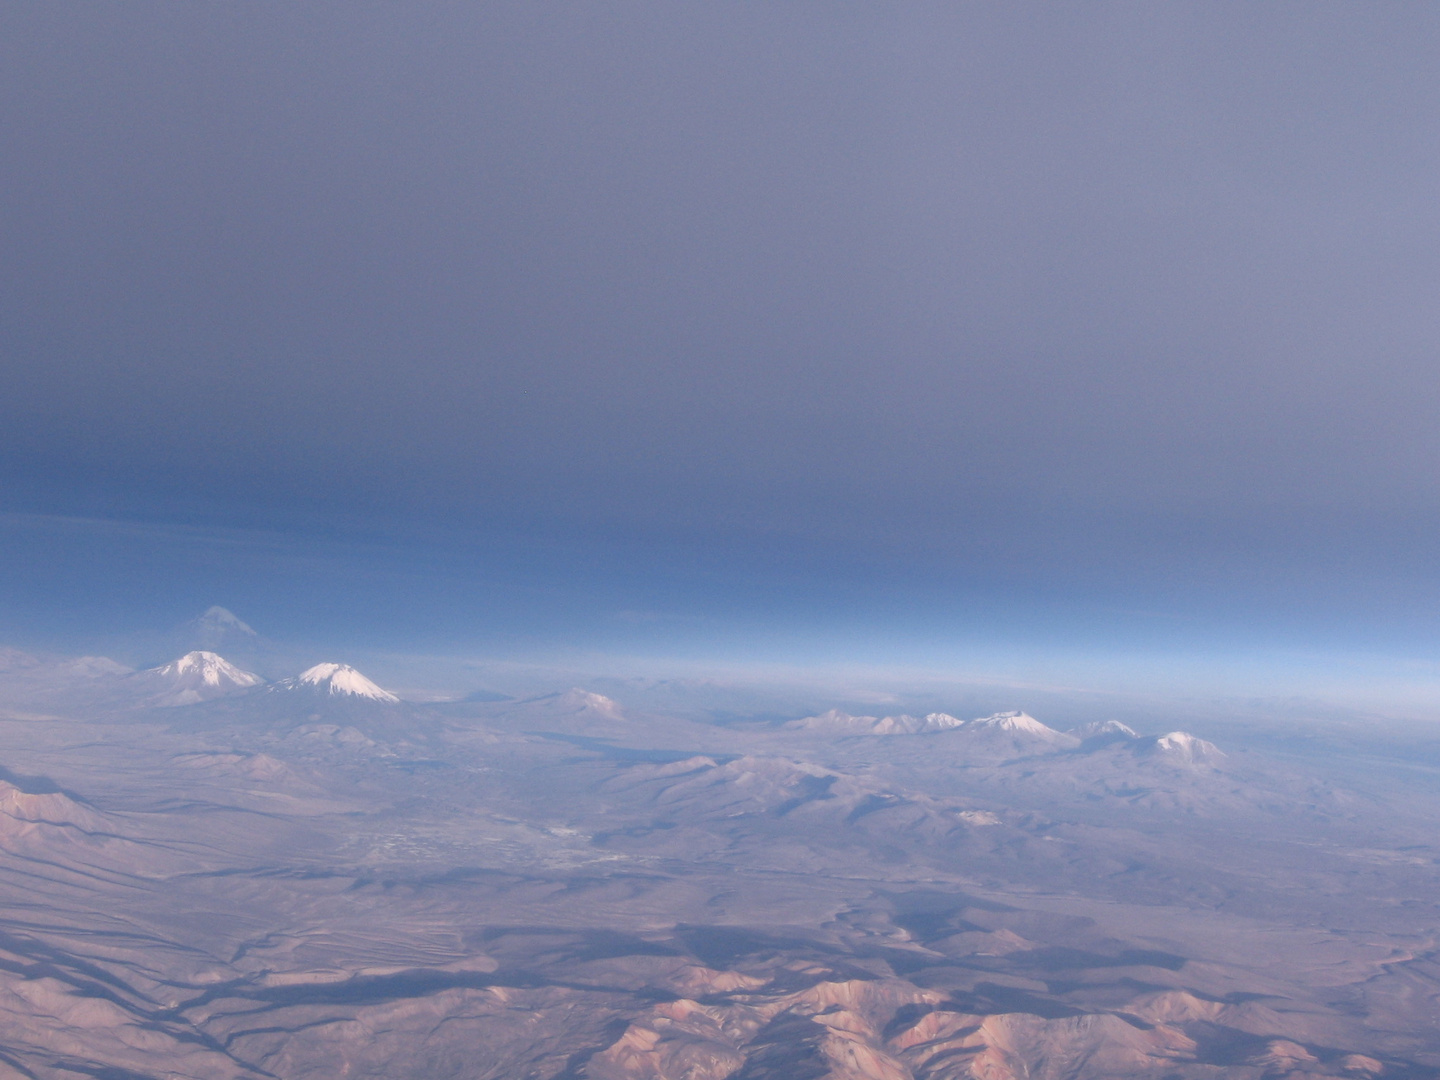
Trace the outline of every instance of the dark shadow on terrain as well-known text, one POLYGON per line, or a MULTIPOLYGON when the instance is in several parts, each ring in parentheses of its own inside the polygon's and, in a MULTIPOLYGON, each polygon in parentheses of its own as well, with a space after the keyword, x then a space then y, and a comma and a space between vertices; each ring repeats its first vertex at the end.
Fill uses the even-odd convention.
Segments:
POLYGON ((610 994, 648 1003, 677 1000, 677 995, 658 989, 606 985, 549 978, 529 970, 505 969, 494 972, 451 972, 417 969, 385 976, 359 976, 332 983, 313 983, 278 986, 259 986, 244 982, 232 982, 208 988, 205 992, 180 1004, 172 1011, 177 1013, 205 1006, 216 999, 231 998, 255 1002, 257 1014, 268 1008, 304 1005, 370 1005, 426 997, 449 989, 484 989, 492 987, 515 989, 535 989, 552 987, 597 994, 610 994))
POLYGON ((97 1066, 82 1062, 69 1062, 62 1066, 65 1071, 100 1080, 163 1080, 156 1074, 144 1074, 113 1066, 97 1066))
MULTIPOLYGON (((1068 979, 1046 979, 1047 991, 1053 995, 1061 996, 1083 990, 1092 992, 1104 987, 1123 988, 1125 1000, 1144 994, 1162 992, 1173 988, 1162 984, 1150 983, 1128 977, 1123 977, 1112 982, 1097 983, 1068 979)), ((1265 995, 1244 995, 1250 999, 1258 999, 1265 995)), ((1196 997, 1206 997, 1192 990, 1196 997)), ((1224 1003, 1235 1003, 1228 1000, 1230 994, 1224 1003)))
POLYGON ((705 721, 717 727, 736 728, 750 727, 770 729, 781 728, 785 723, 802 718, 792 714, 768 713, 740 713, 721 711, 712 711, 706 714, 705 721))
POLYGON ((1006 905, 980 899, 961 893, 946 893, 930 890, 918 890, 913 892, 895 893, 884 892, 880 893, 895 906, 892 922, 922 942, 934 941, 958 932, 983 930, 983 928, 960 917, 960 913, 967 909, 995 912, 1008 912, 1017 910, 1006 905))
POLYGON ((1156 967, 1177 972, 1188 962, 1187 958, 1154 950, 1125 950, 1113 955, 1098 954, 1076 949, 1056 946, 1012 953, 1005 957, 1008 967, 1022 970, 1061 971, 1140 966, 1156 967))
POLYGON ((845 819, 846 824, 852 824, 863 817, 881 810, 907 805, 911 802, 898 795, 888 794, 871 794, 861 800, 845 819))
POLYGON ((17 774, 0 766, 0 780, 11 785, 23 793, 32 795, 53 794, 62 794, 71 800, 89 805, 88 801, 76 793, 64 788, 48 777, 17 774))
POLYGON ((604 846, 613 838, 641 839, 656 832, 668 831, 677 827, 677 823, 670 821, 656 821, 648 824, 631 826, 623 829, 593 833, 592 842, 598 846, 604 846))
POLYGON ((954 911, 966 908, 997 913, 1011 913, 1021 909, 1001 902, 988 900, 960 892, 943 892, 935 890, 915 890, 901 893, 881 891, 880 895, 891 901, 900 912, 941 910, 954 911))
MULTIPOLYGON (((35 939, 0 931, 0 947, 13 955, 27 959, 30 963, 0 960, 0 971, 6 971, 28 980, 51 978, 72 988, 77 996, 107 1000, 133 1014, 144 1015, 159 1015, 158 1011, 150 1013, 137 1009, 137 1004, 146 1000, 138 991, 100 966, 62 951, 35 939)), ((143 944, 132 939, 128 944, 143 944)))
POLYGON ((477 936, 477 940, 489 945, 509 936, 556 939, 556 946, 545 954, 548 962, 574 963, 637 956, 679 956, 684 954, 672 946, 619 932, 601 929, 585 930, 558 929, 553 927, 512 925, 501 927, 488 927, 477 936))
POLYGON ((919 911, 895 915, 892 921, 922 942, 938 940, 960 932, 981 930, 984 928, 958 917, 956 913, 964 908, 950 911, 919 911))
MULTIPOLYGON (((195 1029, 183 1020, 176 1020, 179 1010, 160 1007, 145 995, 98 965, 27 937, 0 932, 0 947, 15 956, 31 960, 29 964, 0 960, 0 971, 10 972, 26 980, 51 979, 68 987, 71 996, 107 1001, 128 1014, 137 1029, 144 1031, 162 1031, 177 1041, 201 1046, 231 1057, 219 1041, 195 1029)), ((134 1073, 115 1067, 99 1067, 81 1063, 65 1065, 68 1070, 109 1080, 158 1080, 147 1074, 134 1073)), ((130 938, 131 944, 141 943, 143 939, 130 938)), ((271 1075, 257 1069, 257 1075, 271 1075)), ((0 1052, 0 1060, 9 1060, 0 1052)))
POLYGON ((624 1018, 616 1018, 605 1025, 601 1043, 572 1053, 567 1059, 565 1068, 550 1080, 585 1080, 585 1065, 597 1054, 608 1048, 623 1035, 629 1026, 629 1021, 624 1018))
POLYGON ((802 793, 778 805, 773 812, 776 817, 783 817, 799 807, 809 802, 835 798, 829 791, 839 776, 834 775, 822 776, 804 775, 797 785, 802 793))
POLYGON ((12 1068, 20 1075, 30 1080, 37 1080, 36 1074, 23 1066, 19 1061, 7 1052, 0 1050, 0 1061, 12 1068))
POLYGON ((462 699, 463 702, 490 703, 509 701, 515 700, 512 696, 501 693, 480 689, 471 692, 462 699))
POLYGON ((802 938, 784 938, 743 927, 679 925, 674 933, 688 952, 712 969, 725 970, 734 967, 737 962, 746 958, 764 958, 780 955, 833 958, 842 954, 839 949, 802 938))
POLYGON ((394 769, 411 774, 427 771, 450 770, 457 768, 453 763, 430 759, 413 759, 411 760, 390 760, 385 763, 387 768, 394 769))
POLYGON ((1083 1015, 1085 1011, 1065 1004, 1037 996, 1024 990, 992 983, 978 983, 972 992, 953 992, 941 1008, 947 1011, 984 1016, 1012 1013, 1025 1013, 1048 1019, 1060 1019, 1083 1015))
POLYGON ((831 1075, 831 1065, 820 1049, 820 1044, 829 1030, 807 1017, 787 1012, 773 1018, 744 1049, 746 1063, 728 1080, 816 1080, 831 1075))

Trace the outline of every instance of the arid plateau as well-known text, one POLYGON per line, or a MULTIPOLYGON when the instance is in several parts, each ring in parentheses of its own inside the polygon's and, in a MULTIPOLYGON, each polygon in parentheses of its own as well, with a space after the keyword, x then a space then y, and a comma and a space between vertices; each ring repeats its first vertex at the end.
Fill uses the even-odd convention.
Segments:
POLYGON ((671 707, 686 688, 566 689, 521 699, 407 702, 341 663, 269 681, 209 649, 150 670, 7 650, 0 664, 0 1077, 565 1080, 1066 1080, 1440 1077, 1440 802, 1433 749, 1338 742, 1287 753, 1277 740, 1206 741, 1160 721, 1149 732, 1114 720, 1058 730, 1022 712, 865 716, 834 708, 790 717, 671 707))

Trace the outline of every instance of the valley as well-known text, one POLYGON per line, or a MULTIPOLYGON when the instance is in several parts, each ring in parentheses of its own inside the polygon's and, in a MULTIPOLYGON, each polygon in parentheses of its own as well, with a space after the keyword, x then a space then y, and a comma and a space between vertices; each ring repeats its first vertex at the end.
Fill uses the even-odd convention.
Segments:
POLYGON ((376 1077, 938 1080, 973 1078, 1425 1077, 1440 1074, 1440 865, 1433 842, 1437 798, 1416 782, 1338 784, 1320 771, 1169 730, 1143 734, 1115 721, 1061 733, 1025 714, 859 717, 837 710, 781 721, 647 711, 583 689, 506 701, 405 702, 342 664, 268 682, 214 654, 194 653, 150 672, 10 653, 0 716, 0 1075, 32 1077, 376 1077))

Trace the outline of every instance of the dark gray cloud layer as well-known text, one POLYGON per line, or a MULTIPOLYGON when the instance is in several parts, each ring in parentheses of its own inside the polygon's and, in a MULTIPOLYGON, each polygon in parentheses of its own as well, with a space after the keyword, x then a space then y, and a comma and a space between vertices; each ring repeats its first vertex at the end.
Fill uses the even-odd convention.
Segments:
POLYGON ((780 561, 1060 595, 1230 591, 1240 608, 1286 577, 1274 602, 1336 612, 1365 595, 1377 619, 1436 596, 1428 535, 1437 518, 1440 108, 1440 13, 1428 5, 860 4, 5 4, 0 45, 4 275, 0 285, 0 451, 12 508, 354 527, 398 520, 468 535, 536 530, 564 541, 707 546, 735 565, 780 561))

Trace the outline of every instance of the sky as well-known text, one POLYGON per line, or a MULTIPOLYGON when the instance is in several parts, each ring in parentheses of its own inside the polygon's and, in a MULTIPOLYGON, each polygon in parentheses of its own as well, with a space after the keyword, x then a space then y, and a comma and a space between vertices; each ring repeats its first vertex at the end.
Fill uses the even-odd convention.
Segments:
POLYGON ((836 3, 19 3, 0 0, 0 636, 58 646, 178 622, 220 602, 270 634, 423 650, 589 650, 820 661, 1043 664, 1035 657, 1201 656, 1251 671, 1278 657, 1379 657, 1426 671, 1440 643, 1440 423, 1440 159, 1440 9, 1418 4, 836 3))

